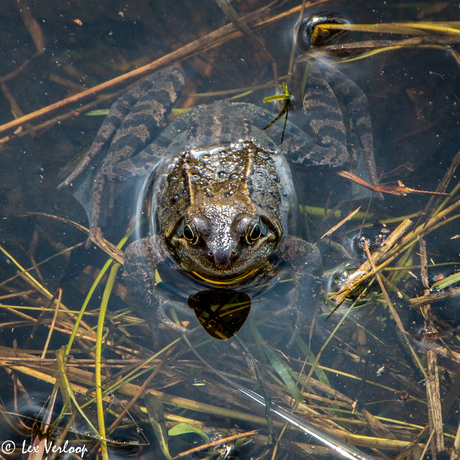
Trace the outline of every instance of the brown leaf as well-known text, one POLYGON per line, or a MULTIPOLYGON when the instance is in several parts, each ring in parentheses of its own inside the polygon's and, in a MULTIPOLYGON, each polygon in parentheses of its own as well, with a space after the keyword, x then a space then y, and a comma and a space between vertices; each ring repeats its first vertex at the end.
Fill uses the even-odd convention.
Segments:
POLYGON ((386 193, 396 195, 405 195, 409 193, 422 194, 438 195, 445 196, 451 196, 447 193, 432 191, 425 191, 413 189, 405 186, 400 182, 400 185, 379 185, 373 186, 352 173, 347 171, 339 171, 337 174, 354 182, 376 193, 386 193))

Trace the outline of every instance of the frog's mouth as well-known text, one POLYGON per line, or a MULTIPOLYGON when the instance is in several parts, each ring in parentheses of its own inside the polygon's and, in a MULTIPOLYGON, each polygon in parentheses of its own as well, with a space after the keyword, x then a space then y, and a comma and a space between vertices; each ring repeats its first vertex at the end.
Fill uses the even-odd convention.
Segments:
POLYGON ((201 280, 214 285, 226 286, 231 285, 238 283, 247 279, 260 270, 257 268, 251 270, 248 272, 235 277, 224 279, 215 280, 215 279, 208 278, 192 270, 193 275, 201 280))

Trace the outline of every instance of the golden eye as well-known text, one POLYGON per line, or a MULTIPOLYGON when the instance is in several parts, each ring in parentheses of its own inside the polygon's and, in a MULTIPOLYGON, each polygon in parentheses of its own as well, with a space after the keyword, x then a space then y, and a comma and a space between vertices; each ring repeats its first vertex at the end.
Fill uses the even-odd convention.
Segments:
POLYGON ((246 235, 246 242, 249 244, 254 244, 255 242, 261 235, 262 234, 260 225, 256 223, 249 229, 246 235))
POLYGON ((183 233, 183 237, 189 242, 193 245, 197 244, 199 239, 196 231, 196 227, 192 221, 184 226, 183 233))

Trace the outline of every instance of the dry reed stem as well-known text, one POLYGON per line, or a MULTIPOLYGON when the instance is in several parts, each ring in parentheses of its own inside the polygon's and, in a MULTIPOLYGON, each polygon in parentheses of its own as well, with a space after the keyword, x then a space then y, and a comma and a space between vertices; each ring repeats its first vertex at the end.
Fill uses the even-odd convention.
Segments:
MULTIPOLYGON (((460 206, 460 199, 457 199, 452 205, 437 214, 431 218, 425 223, 420 225, 403 237, 397 247, 390 249, 385 256, 384 260, 393 256, 393 255, 401 252, 416 241, 418 237, 424 236, 448 222, 447 216, 460 206)), ((453 218, 459 218, 458 214, 457 216, 453 216, 453 218)))
MULTIPOLYGON (((266 422, 265 418, 258 416, 241 412, 236 410, 223 408, 204 403, 202 403, 185 398, 171 395, 163 392, 149 389, 148 392, 158 397, 163 403, 191 410, 218 416, 232 418, 238 420, 250 422, 265 426, 266 422)), ((67 376, 75 393, 86 393, 88 388, 82 385, 94 387, 94 373, 74 368, 68 369, 66 366, 67 376)), ((37 370, 30 367, 15 365, 9 365, 8 367, 17 371, 54 385, 56 380, 52 375, 53 369, 43 369, 37 370)), ((135 396, 138 392, 141 386, 128 383, 120 387, 118 391, 122 394, 129 396, 135 396)), ((111 400, 110 396, 104 396, 103 400, 107 402, 111 400)), ((283 426, 279 422, 277 426, 283 426)), ((167 413, 164 418, 168 418, 167 413)))
POLYGON ((183 452, 172 458, 175 459, 181 458, 194 453, 199 452, 212 447, 216 447, 221 445, 225 443, 230 443, 236 440, 248 437, 254 436, 259 433, 257 430, 246 432, 231 436, 219 439, 211 442, 183 452))
MULTIPOLYGON (((438 185, 436 189, 437 192, 446 192, 448 186, 454 175, 457 168, 460 163, 460 150, 454 158, 451 163, 448 169, 443 178, 438 185)), ((429 213, 429 219, 432 215, 438 207, 442 198, 438 196, 432 196, 426 206, 424 211, 424 215, 429 213)))
MULTIPOLYGON (((96 232, 95 237, 91 240, 110 257, 122 265, 124 264, 123 252, 119 249, 112 243, 103 237, 99 227, 96 232)), ((33 212, 26 215, 38 215, 54 219, 71 225, 75 227, 84 233, 89 234, 89 229, 80 224, 70 220, 63 218, 59 216, 52 215, 45 213, 33 212)))
POLYGON ((337 224, 330 229, 324 234, 319 238, 322 239, 327 236, 329 236, 333 233, 344 224, 348 221, 352 219, 356 213, 358 213, 361 207, 359 207, 349 214, 337 224))
POLYGON ((116 419, 110 426, 107 431, 108 434, 112 433, 122 419, 125 415, 132 407, 138 399, 145 391, 148 385, 155 377, 162 368, 165 363, 176 347, 172 347, 166 352, 164 356, 157 364, 155 368, 141 386, 138 391, 129 402, 123 409, 116 419))
POLYGON ((442 415, 442 409, 439 378, 439 372, 437 362, 437 357, 434 351, 430 350, 427 350, 427 371, 428 377, 426 383, 427 398, 429 415, 429 420, 431 421, 433 430, 435 435, 434 439, 435 441, 432 445, 432 455, 435 459, 435 453, 439 453, 445 450, 442 415))
POLYGON ((51 337, 53 333, 57 318, 59 312, 59 308, 61 303, 62 297, 62 288, 59 288, 58 293, 58 297, 57 302, 55 306, 55 311, 53 317, 52 322, 50 326, 48 334, 43 350, 41 357, 43 359, 45 358, 48 348, 51 337))
MULTIPOLYGON (((265 426, 266 426, 266 418, 241 412, 236 410, 218 407, 184 398, 170 395, 161 391, 151 390, 147 390, 156 396, 164 403, 183 408, 218 416, 232 418, 237 420, 246 421, 265 426)), ((408 445, 407 441, 394 440, 374 437, 362 436, 340 430, 330 429, 326 426, 321 426, 324 429, 343 440, 351 442, 354 445, 381 449, 398 450, 408 445)), ((86 393, 86 388, 79 384, 74 383, 73 380, 90 386, 94 385, 94 374, 87 371, 71 369, 67 369, 67 377, 71 383, 72 388, 75 393, 86 393)), ((45 369, 41 372, 24 366, 11 365, 10 368, 22 373, 29 375, 54 385, 57 380, 52 376, 47 374, 45 369)), ((136 385, 128 383, 120 387, 118 391, 123 394, 133 396, 138 392, 140 387, 136 385)), ((275 421, 273 426, 282 427, 283 423, 275 421)), ((103 396, 104 401, 110 402, 110 396, 103 396)), ((166 413, 164 418, 169 419, 169 417, 166 413)))
POLYGON ((424 448, 420 456, 420 459, 423 460, 426 453, 430 445, 431 445, 432 449, 432 453, 433 457, 431 457, 435 459, 437 458, 434 452, 435 452, 434 446, 436 445, 432 443, 433 435, 434 437, 435 432, 436 431, 432 430, 424 448))
POLYGON ((452 449, 450 460, 456 460, 460 459, 460 421, 459 423, 456 435, 454 442, 453 451, 452 449))
MULTIPOLYGON (((371 264, 371 268, 375 271, 376 269, 374 264, 371 264)), ((435 358, 435 356, 434 351, 428 351, 432 353, 435 358)), ((435 375, 437 375, 437 368, 434 372, 435 375)), ((142 386, 141 388, 136 391, 140 392, 142 390, 142 386)), ((51 326, 50 333, 50 335, 53 328, 51 326)), ((385 292, 383 288, 381 292, 385 292)), ((389 432, 391 436, 393 436, 391 432, 389 432)), ((145 387, 145 384, 148 382, 145 382, 144 385, 145 387)), ((375 438, 369 438, 372 439, 377 439, 375 438)), ((460 440, 459 442, 459 447, 460 445, 460 440)), ((57 310, 56 313, 55 315, 57 315, 57 310)), ((439 382, 438 380, 438 384, 439 386, 439 382)), ((35 319, 31 319, 34 320, 35 322, 35 319)), ((372 256, 369 257, 372 258, 372 256)), ((385 427, 384 427, 385 429, 387 428, 385 427)), ((32 269, 34 268, 33 266, 32 269)), ((428 388, 427 391, 428 393, 428 388)), ((378 273, 377 276, 378 277, 378 273)), ((378 279, 380 278, 376 278, 378 279)), ((460 431, 460 428, 459 429, 460 431)), ((441 431, 442 433, 442 430, 441 431)))
MULTIPOLYGON (((227 24, 219 29, 184 46, 162 57, 151 63, 77 94, 43 108, 0 126, 0 134, 19 127, 26 123, 33 121, 39 118, 53 113, 58 110, 66 108, 74 104, 79 103, 90 97, 94 97, 114 87, 146 76, 155 71, 159 70, 172 64, 191 57, 200 52, 208 50, 234 39, 242 36, 242 32, 236 31, 234 24, 227 24)), ((265 12, 267 8, 266 6, 243 18, 250 22, 265 12)), ((263 22, 257 24, 257 28, 270 24, 274 21, 286 17, 284 14, 263 22)), ((293 14, 300 10, 300 6, 290 10, 288 14, 293 14)), ((322 1, 310 2, 311 5, 322 3, 322 1)))
MULTIPOLYGON (((265 418, 245 413, 231 409, 222 408, 171 395, 160 391, 148 390, 156 396, 164 403, 196 411, 203 412, 214 415, 233 418, 239 420, 247 421, 265 426, 266 422, 265 418)), ((328 431, 342 439, 349 440, 357 445, 385 449, 396 450, 409 444, 405 441, 394 440, 355 435, 344 431, 343 428, 331 430, 329 427, 328 431)), ((94 383, 94 374, 80 369, 76 369, 66 366, 66 371, 67 377, 71 383, 73 391, 80 394, 87 392, 87 386, 93 387, 94 383)), ((46 368, 39 363, 35 368, 24 366, 11 364, 7 367, 14 370, 47 382, 51 384, 55 384, 56 380, 53 374, 54 370, 51 368, 46 368)), ((122 386, 118 391, 122 394, 133 396, 139 392, 142 387, 128 383, 122 386)), ((110 396, 104 396, 103 400, 108 403, 110 400, 110 396)), ((166 416, 167 419, 176 420, 175 416, 166 416)), ((283 423, 275 422, 276 427, 281 427, 283 423)), ((34 358, 27 354, 23 355, 34 358)))
MULTIPOLYGON (((442 417, 442 410, 439 379, 439 372, 437 362, 437 357, 434 351, 428 349, 426 353, 427 359, 427 375, 426 388, 428 407, 428 417, 431 434, 430 435, 430 440, 434 432, 434 443, 431 444, 431 453, 434 459, 436 454, 445 450, 442 417)), ((429 282, 427 268, 427 258, 426 243, 424 239, 420 237, 419 241, 420 251, 421 273, 422 283, 425 289, 424 293, 425 297, 429 295, 429 282)), ((421 310, 425 319, 425 328, 428 332, 437 333, 436 328, 432 325, 430 311, 430 304, 426 304, 421 310)))
MULTIPOLYGON (((433 48, 445 51, 449 49, 449 45, 460 42, 460 37, 425 36, 427 37, 416 37, 399 40, 374 40, 356 41, 351 43, 341 44, 335 44, 323 47, 320 50, 312 51, 311 55, 327 53, 339 53, 343 54, 344 51, 352 52, 358 50, 362 52, 365 50, 373 50, 382 51, 395 50, 403 48, 433 48)), ((349 58, 348 62, 355 58, 349 58)), ((357 57, 362 59, 362 56, 357 57)))
MULTIPOLYGON (((55 297, 26 270, 0 245, 0 250, 20 271, 19 275, 23 279, 32 287, 47 299, 51 300, 55 297)), ((67 307, 62 303, 60 303, 60 308, 67 311, 71 317, 76 318, 77 316, 69 312, 67 307)), ((80 325, 89 330, 90 328, 87 324, 82 321, 80 325)), ((53 303, 55 303, 58 301, 54 298, 53 303)), ((19 314, 18 311, 14 313, 19 314)), ((37 321, 34 318, 33 321, 37 321)))
MULTIPOLYGON (((19 118, 23 116, 24 115, 16 100, 9 90, 8 85, 7 87, 6 83, 1 83, 0 88, 5 98, 8 102, 10 106, 11 113, 13 114, 14 118, 19 118)), ((28 129, 28 134, 30 134, 33 138, 35 135, 33 129, 28 129)))
POLYGON ((336 305, 340 305, 348 295, 356 290, 362 282, 374 274, 372 270, 372 264, 375 264, 386 252, 390 250, 393 246, 403 235, 407 229, 412 223, 409 219, 405 219, 389 236, 385 243, 372 254, 371 258, 365 261, 344 283, 342 287, 338 292, 330 297, 335 300, 336 305))
MULTIPOLYGON (((8 283, 21 276, 21 273, 25 273, 29 272, 57 257, 61 255, 65 255, 72 250, 84 245, 86 242, 82 242, 58 252, 36 264, 36 265, 24 270, 24 272, 20 272, 17 274, 1 282, 0 283, 0 287, 8 283)), ((0 300, 15 297, 19 295, 18 293, 11 294, 0 296, 0 300)), ((34 289, 26 291, 22 292, 25 294, 35 293, 37 291, 34 289)))
POLYGON ((420 308, 425 305, 434 303, 442 301, 449 298, 454 298, 460 295, 460 287, 453 288, 449 288, 449 290, 431 293, 425 296, 415 297, 409 300, 411 308, 420 308))
MULTIPOLYGON (((29 325, 36 324, 37 318, 28 315, 13 307, 5 306, 4 308, 17 316, 27 320, 29 325)), ((54 329, 59 332, 69 335, 71 334, 74 325, 64 320, 61 320, 59 324, 54 326, 54 329)), ((93 341, 93 343, 96 339, 95 332, 89 331, 90 327, 86 329, 80 326, 78 332, 78 336, 84 336, 85 340, 93 341)), ((73 319, 76 315, 74 313, 67 311, 60 311, 60 314, 64 314, 71 315, 73 319)), ((61 303, 60 308, 64 305, 61 303)), ((47 326, 46 322, 44 325, 47 326)))
POLYGON ((420 345, 421 350, 431 350, 435 352, 437 356, 453 361, 460 364, 460 353, 454 351, 433 342, 424 341, 420 345))
MULTIPOLYGON (((122 94, 135 85, 134 83, 118 91, 112 93, 99 95, 97 99, 78 108, 78 110, 74 110, 58 116, 44 122, 34 125, 34 130, 37 132, 41 131, 70 118, 77 116, 81 113, 85 113, 95 106, 100 104, 106 101, 110 101, 117 98, 122 94)), ((17 137, 22 137, 28 134, 28 132, 19 128, 14 134, 6 136, 0 139, 0 145, 10 142, 13 139, 17 137)))
POLYGON ((364 241, 363 246, 376 278, 386 302, 387 305, 392 317, 396 323, 397 326, 403 337, 405 342, 411 353, 415 362, 425 377, 427 376, 420 361, 418 356, 415 351, 408 339, 409 334, 406 332, 399 315, 393 305, 382 281, 381 276, 377 271, 371 254, 367 245, 366 241, 364 241))
POLYGON ((370 252, 366 241, 364 239, 363 246, 365 251, 373 272, 375 275, 381 290, 391 314, 397 325, 400 332, 404 335, 408 335, 406 331, 398 314, 394 308, 380 276, 379 273, 377 273, 374 261, 371 253, 370 252))
MULTIPOLYGON (((0 301, 2 301, 10 298, 14 298, 18 297, 25 296, 35 293, 36 291, 37 290, 33 289, 31 290, 30 290, 15 292, 8 294, 7 294, 0 296, 0 301)), ((10 281, 15 278, 19 276, 20 275, 17 275, 6 281, 10 281)), ((0 282, 0 286, 4 283, 2 282, 1 284, 0 282)), ((9 305, 8 305, 8 307, 14 307, 9 305)), ((34 268, 31 268, 27 270, 30 270, 34 268)))

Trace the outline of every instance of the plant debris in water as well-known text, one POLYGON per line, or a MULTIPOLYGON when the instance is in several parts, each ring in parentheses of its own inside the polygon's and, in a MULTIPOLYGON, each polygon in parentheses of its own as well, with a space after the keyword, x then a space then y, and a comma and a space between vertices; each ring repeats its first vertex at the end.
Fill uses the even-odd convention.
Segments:
MULTIPOLYGON (((55 448, 49 459, 71 451, 76 458, 108 458, 149 453, 150 458, 276 458, 336 458, 337 452, 311 442, 291 421, 298 418, 351 445, 368 458, 420 458, 448 452, 452 460, 460 457, 460 434, 457 417, 460 375, 459 323, 458 302, 460 277, 457 254, 440 257, 458 236, 459 187, 455 176, 460 157, 458 153, 435 192, 397 185, 382 185, 372 188, 373 193, 435 193, 424 208, 410 205, 410 216, 387 209, 387 216, 371 202, 367 211, 350 213, 342 202, 339 211, 320 206, 299 206, 309 232, 325 235, 320 244, 327 259, 322 304, 289 354, 276 339, 278 331, 291 326, 265 318, 253 323, 253 348, 240 342, 237 335, 226 342, 215 342, 197 326, 190 349, 187 338, 175 337, 160 349, 152 349, 149 327, 129 310, 132 304, 117 271, 123 260, 124 239, 116 245, 98 234, 96 244, 110 257, 103 266, 90 256, 77 279, 52 292, 47 286, 54 285, 51 267, 83 244, 69 246, 59 240, 70 221, 53 222, 53 232, 46 227, 46 215, 27 217, 37 219, 27 250, 5 243, 0 247, 3 257, 1 293, 3 344, 0 348, 2 370, 1 439, 11 439, 17 447, 11 458, 21 457, 22 444, 45 457, 47 447, 55 448), (265 406, 275 408, 272 415, 254 396, 252 400, 246 394, 263 395, 265 406), (370 234, 375 227, 386 229, 385 239, 370 234), (38 255, 45 245, 48 258, 37 264, 38 255), (226 379, 222 380, 195 353, 213 366, 226 379), (356 236, 360 250, 352 249, 348 243, 356 236)), ((267 13, 266 5, 256 1, 247 3, 261 8, 242 22, 229 9, 229 2, 220 2, 232 22, 116 79, 65 98, 26 116, 15 112, 16 119, 1 126, 2 146, 29 135, 44 134, 50 126, 68 121, 75 113, 66 113, 32 126, 38 119, 96 96, 100 99, 77 109, 82 114, 96 104, 120 94, 100 96, 103 92, 170 64, 189 59, 206 59, 209 66, 217 65, 211 52, 244 33, 254 43, 253 32, 299 12, 301 5, 289 11, 267 13)), ((460 64, 457 52, 452 47, 460 38, 458 22, 404 22, 399 23, 320 25, 349 30, 347 41, 311 50, 311 55, 329 52, 357 59, 399 49, 444 49, 460 64), (360 41, 351 39, 353 33, 377 34, 377 38, 360 41)), ((48 38, 24 0, 20 1, 21 15, 36 49, 30 60, 33 64, 43 53, 48 38)), ((28 74, 31 65, 26 63, 2 78, 2 91, 12 108, 16 105, 5 84, 17 75, 28 74)), ((221 93, 247 94, 250 85, 221 93)), ((277 84, 276 71, 272 82, 254 86, 254 90, 277 84)), ((261 59, 266 53, 257 45, 255 59, 261 59)), ((290 95, 284 86, 285 109, 286 116, 290 95)), ((400 196, 402 204, 411 197, 400 196)), ((191 96, 185 107, 197 99, 191 96)), ((195 12, 197 25, 202 18, 195 12)))

